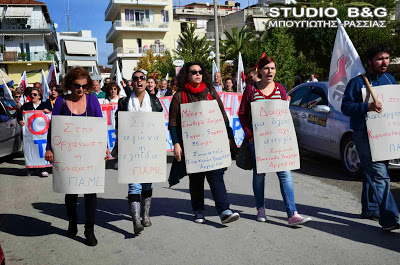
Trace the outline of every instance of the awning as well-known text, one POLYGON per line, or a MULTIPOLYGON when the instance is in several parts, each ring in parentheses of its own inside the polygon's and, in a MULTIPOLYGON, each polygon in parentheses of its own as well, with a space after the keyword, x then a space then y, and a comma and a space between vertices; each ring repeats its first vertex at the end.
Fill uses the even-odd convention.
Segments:
POLYGON ((0 6, 0 17, 2 20, 4 11, 4 6, 0 6))
POLYGON ((71 60, 67 60, 67 66, 70 67, 74 67, 78 66, 85 67, 96 67, 97 65, 96 61, 85 61, 71 60))
POLYGON ((96 49, 94 43, 94 42, 73 41, 72 41, 65 41, 65 45, 67 52, 68 55, 74 54, 75 55, 79 54, 80 55, 96 55, 96 49))
POLYGON ((6 12, 5 17, 16 18, 26 18, 31 16, 33 9, 33 7, 27 7, 29 6, 22 7, 8 6, 6 12))

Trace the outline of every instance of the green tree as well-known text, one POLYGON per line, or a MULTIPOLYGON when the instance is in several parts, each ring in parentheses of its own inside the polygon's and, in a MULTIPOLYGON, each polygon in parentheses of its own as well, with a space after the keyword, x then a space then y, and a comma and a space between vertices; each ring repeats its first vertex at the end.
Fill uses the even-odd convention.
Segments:
POLYGON ((180 33, 178 40, 178 47, 175 51, 177 59, 180 59, 186 62, 190 62, 197 61, 203 64, 207 69, 211 69, 212 65, 212 60, 208 57, 211 50, 210 44, 206 36, 200 38, 194 34, 196 28, 194 24, 189 24, 185 30, 180 33))
POLYGON ((170 51, 167 50, 163 55, 157 55, 156 57, 155 68, 160 71, 161 75, 161 76, 165 77, 168 73, 170 77, 174 77, 175 75, 175 67, 173 64, 173 58, 170 51))
POLYGON ((147 76, 150 77, 152 77, 154 72, 155 74, 156 72, 156 76, 161 74, 161 71, 158 70, 156 66, 156 55, 155 57, 152 51, 153 50, 148 50, 143 57, 139 58, 139 61, 135 69, 136 70, 140 70, 142 69, 148 72, 147 76))
POLYGON ((226 60, 234 60, 236 65, 239 52, 243 53, 251 39, 254 37, 253 33, 249 31, 249 29, 245 26, 239 31, 236 27, 232 28, 232 33, 231 35, 228 31, 224 31, 224 35, 225 34, 227 39, 222 41, 221 42, 221 49, 224 54, 225 61, 226 60))

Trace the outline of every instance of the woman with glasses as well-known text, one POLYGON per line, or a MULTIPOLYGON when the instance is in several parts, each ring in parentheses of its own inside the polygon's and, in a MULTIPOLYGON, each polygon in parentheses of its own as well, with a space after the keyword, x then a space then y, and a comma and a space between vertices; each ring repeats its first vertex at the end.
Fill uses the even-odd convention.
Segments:
MULTIPOLYGON (((189 62, 184 65, 177 76, 177 91, 174 95, 171 102, 169 112, 169 128, 174 146, 174 158, 169 181, 172 186, 180 181, 172 178, 180 177, 186 175, 185 159, 183 156, 183 149, 184 147, 182 138, 181 117, 181 112, 180 108, 181 104, 196 102, 204 100, 217 100, 219 107, 227 128, 229 139, 233 139, 233 130, 229 127, 229 123, 222 101, 213 87, 210 79, 205 69, 200 63, 194 62, 189 62)), ((206 178, 209 184, 215 203, 216 209, 223 224, 235 221, 239 219, 239 213, 233 213, 230 209, 223 177, 226 169, 221 169, 204 172, 189 174, 189 187, 192 207, 194 214, 194 222, 202 224, 206 221, 204 215, 204 179, 206 178)))
MULTIPOLYGON (((265 173, 257 173, 253 132, 251 121, 251 102, 260 101, 283 100, 288 100, 285 89, 281 84, 274 81, 276 73, 276 63, 272 57, 263 57, 258 63, 258 78, 262 79, 253 85, 248 85, 244 92, 239 111, 239 119, 245 134, 245 138, 249 140, 249 146, 253 161, 253 189, 256 205, 257 213, 256 220, 260 222, 266 222, 265 203, 264 191, 265 187, 265 173)), ((285 206, 288 218, 288 226, 294 226, 301 225, 312 220, 311 218, 301 216, 297 211, 295 203, 294 191, 291 173, 291 171, 276 172, 279 179, 281 192, 285 206)))
POLYGON ((18 88, 12 92, 14 101, 16 102, 19 109, 23 106, 22 105, 20 102, 21 102, 22 93, 20 89, 18 88))
MULTIPOLYGON (((38 88, 32 88, 29 96, 31 100, 30 102, 25 102, 20 109, 17 114, 17 120, 21 126, 25 126, 27 122, 23 120, 23 111, 41 110, 45 113, 51 113, 52 109, 52 107, 49 101, 48 100, 44 102, 42 100, 42 93, 40 89, 38 88)), ((43 177, 48 177, 49 173, 46 171, 42 169, 40 169, 40 176, 43 177)), ((32 175, 33 171, 28 170, 28 175, 32 175)))
POLYGON ((116 82, 112 82, 106 85, 106 99, 104 102, 105 104, 114 103, 118 103, 118 101, 120 97, 120 88, 116 82))
MULTIPOLYGON (((144 73, 140 71, 135 71, 132 76, 133 86, 133 92, 130 97, 126 97, 119 100, 118 107, 116 114, 116 128, 118 128, 118 114, 120 111, 141 112, 162 112, 163 110, 162 106, 155 94, 149 94, 146 90, 146 77, 144 73)), ((144 230, 144 228, 152 225, 149 215, 153 188, 151 183, 133 183, 129 184, 128 195, 128 201, 133 221, 134 234, 137 234, 144 230), (142 218, 142 221, 139 219, 142 218)))
MULTIPOLYGON (((86 70, 80 67, 77 67, 69 70, 65 76, 63 83, 63 88, 64 92, 72 91, 71 93, 57 98, 55 104, 52 115, 79 116, 102 117, 102 111, 98 100, 95 95, 89 93, 93 90, 92 80, 86 70), (90 92, 87 94, 84 92, 86 91, 90 92)), ((97 197, 95 193, 91 194, 84 194, 85 202, 85 211, 86 215, 85 226, 85 230, 84 234, 86 238, 86 244, 89 246, 93 246, 97 245, 97 240, 94 234, 95 213, 97 206, 97 197)), ((65 199, 66 211, 69 222, 67 236, 71 238, 75 237, 78 231, 77 226, 77 202, 78 194, 66 194, 65 199)), ((45 155, 45 159, 51 163, 53 163, 53 154, 51 148, 51 129, 48 133, 46 152, 45 155)), ((109 150, 107 149, 107 159, 109 156, 109 150)))

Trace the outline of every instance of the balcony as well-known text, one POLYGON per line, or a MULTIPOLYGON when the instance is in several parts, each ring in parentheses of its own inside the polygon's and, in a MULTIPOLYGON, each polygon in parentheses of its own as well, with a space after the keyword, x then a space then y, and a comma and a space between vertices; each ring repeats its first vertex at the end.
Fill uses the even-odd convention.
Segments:
MULTIPOLYGON (((174 10, 174 15, 187 15, 206 16, 214 16, 214 12, 213 8, 209 10, 208 9, 200 8, 189 9, 187 8, 177 8, 175 9, 174 10)), ((218 16, 226 16, 232 13, 234 13, 238 11, 236 10, 222 9, 218 9, 217 14, 218 12, 218 16)))
POLYGON ((4 18, 1 25, 1 29, 4 30, 13 30, 11 31, 19 30, 26 30, 45 29, 53 29, 53 26, 45 20, 43 19, 17 19, 13 18, 13 19, 8 18, 4 18))
POLYGON ((112 21, 116 14, 119 10, 120 9, 120 5, 129 5, 136 6, 134 5, 147 6, 153 6, 164 7, 168 5, 169 1, 167 0, 110 0, 110 1, 105 11, 105 20, 108 21, 112 21))
POLYGON ((108 32, 106 36, 106 41, 111 43, 113 39, 118 31, 149 32, 168 32, 170 23, 166 23, 139 21, 141 22, 128 21, 122 22, 121 20, 118 20, 114 21, 112 26, 108 32))
POLYGON ((252 16, 256 16, 267 17, 269 13, 269 8, 267 7, 252 7, 254 8, 245 9, 245 17, 252 16))
POLYGON ((112 64, 117 58, 125 57, 126 58, 138 58, 143 56, 147 51, 152 50, 155 55, 160 54, 164 54, 167 49, 165 44, 154 44, 149 46, 147 45, 141 48, 131 48, 119 47, 112 52, 108 57, 108 64, 112 64))
POLYGON ((5 51, 1 53, 0 54, 0 62, 25 62, 46 61, 50 61, 54 58, 54 54, 50 52, 35 52, 23 53, 19 53, 16 51, 5 51))

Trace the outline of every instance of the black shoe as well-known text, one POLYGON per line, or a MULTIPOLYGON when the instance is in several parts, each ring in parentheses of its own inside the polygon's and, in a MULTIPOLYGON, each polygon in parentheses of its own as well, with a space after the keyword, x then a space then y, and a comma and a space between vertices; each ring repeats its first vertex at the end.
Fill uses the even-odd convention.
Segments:
POLYGON ((379 215, 376 215, 372 214, 374 215, 370 215, 364 214, 362 213, 360 216, 361 219, 367 219, 375 221, 379 221, 379 215))
POLYGON ((67 236, 70 238, 74 238, 77 234, 78 230, 77 227, 77 223, 75 222, 69 222, 68 230, 67 232, 67 236))
POLYGON ((393 230, 400 229, 400 224, 399 223, 395 224, 396 225, 386 227, 382 227, 383 231, 388 231, 388 232, 393 230))
POLYGON ((85 231, 84 234, 86 238, 86 244, 89 246, 96 246, 98 242, 94 234, 94 225, 87 225, 86 223, 85 227, 85 231))
POLYGON ((241 217, 240 216, 238 213, 235 213, 231 212, 231 213, 224 215, 221 219, 222 224, 224 224, 236 221, 237 220, 241 217))

